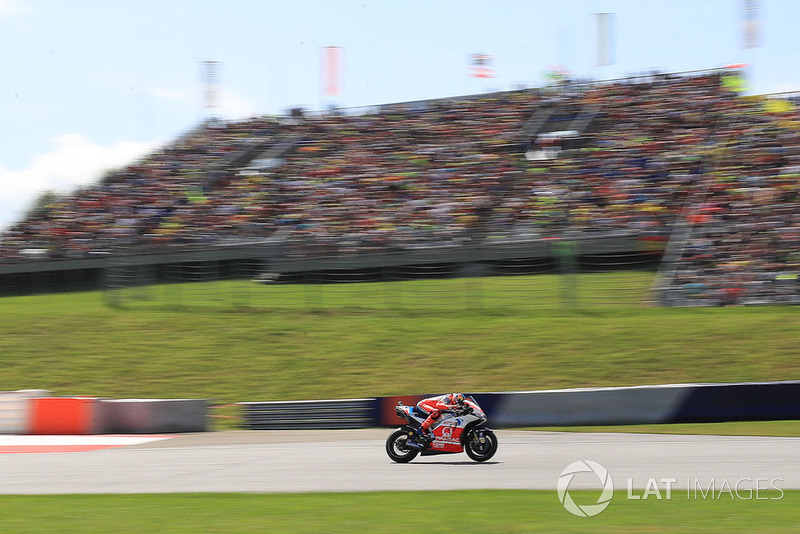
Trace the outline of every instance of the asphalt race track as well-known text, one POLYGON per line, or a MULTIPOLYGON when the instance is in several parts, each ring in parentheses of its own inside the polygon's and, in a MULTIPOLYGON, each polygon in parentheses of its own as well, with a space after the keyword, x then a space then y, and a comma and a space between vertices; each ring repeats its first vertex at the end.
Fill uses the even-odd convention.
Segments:
MULTIPOLYGON (((629 478, 633 488, 645 488, 649 479, 674 479, 673 489, 689 488, 697 479, 706 487, 710 479, 719 484, 744 480, 742 487, 768 489, 771 480, 779 489, 800 489, 800 438, 565 433, 514 431, 497 431, 500 446, 495 458, 484 464, 473 463, 465 454, 419 457, 409 464, 395 464, 387 458, 383 444, 391 429, 328 431, 238 431, 180 435, 170 439, 108 449, 79 452, 0 454, 0 494, 15 494, 211 492, 277 492, 476 489, 489 488, 554 489, 563 470, 577 460, 589 459, 604 466, 615 481, 615 488, 625 490, 629 478)), ((597 489, 597 477, 576 476, 570 487, 597 489)))

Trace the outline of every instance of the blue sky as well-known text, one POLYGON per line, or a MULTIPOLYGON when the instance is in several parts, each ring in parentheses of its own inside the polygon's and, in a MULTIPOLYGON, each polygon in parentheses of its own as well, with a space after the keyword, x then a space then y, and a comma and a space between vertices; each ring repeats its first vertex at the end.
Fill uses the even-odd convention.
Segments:
POLYGON ((746 62, 751 92, 762 93, 800 89, 800 31, 800 2, 789 0, 760 0, 761 46, 747 51, 742 46, 742 0, 534 0, 462 1, 234 0, 117 0, 0 0, 0 214, 0 229, 19 218, 43 190, 67 191, 97 179, 104 170, 120 166, 196 125, 204 116, 200 61, 220 61, 220 116, 231 118, 281 112, 295 105, 318 110, 333 100, 323 94, 321 47, 343 47, 342 91, 333 103, 348 107, 458 95, 545 84, 543 74, 551 65, 563 65, 578 76, 607 79, 650 70, 685 71, 746 62), (591 13, 614 13, 612 42, 614 65, 596 67, 596 42, 591 13), (493 55, 496 78, 486 80, 469 77, 468 55, 478 52, 493 55))

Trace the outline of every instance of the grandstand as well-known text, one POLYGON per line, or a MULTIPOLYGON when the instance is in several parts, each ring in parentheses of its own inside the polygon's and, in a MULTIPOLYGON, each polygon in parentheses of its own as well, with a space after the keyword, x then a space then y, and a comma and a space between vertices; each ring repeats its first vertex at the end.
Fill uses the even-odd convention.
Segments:
POLYGON ((509 271, 498 260, 532 266, 519 273, 560 272, 573 261, 562 253, 573 249, 577 267, 652 268, 669 242, 654 289, 661 305, 702 305, 798 303, 798 185, 798 117, 790 96, 744 99, 725 82, 732 70, 718 69, 699 72, 651 75, 596 83, 561 83, 551 87, 382 106, 357 113, 342 110, 321 114, 294 113, 239 122, 209 121, 136 163, 73 195, 57 198, 11 228, 0 240, 0 276, 17 285, 30 272, 72 272, 74 277, 116 286, 172 280, 175 265, 207 276, 249 276, 281 266, 283 274, 325 270, 324 261, 335 261, 339 272, 363 272, 394 265, 412 272, 428 272, 431 265, 448 274, 461 272, 452 265, 477 264, 485 275, 509 271), (578 248, 557 248, 557 242, 578 244, 578 248))

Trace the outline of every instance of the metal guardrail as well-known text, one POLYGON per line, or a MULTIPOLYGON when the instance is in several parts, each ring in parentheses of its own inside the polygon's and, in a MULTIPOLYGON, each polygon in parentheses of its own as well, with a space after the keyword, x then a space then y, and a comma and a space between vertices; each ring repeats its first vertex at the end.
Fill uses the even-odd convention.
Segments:
POLYGON ((292 401, 258 402, 244 402, 238 403, 243 409, 244 428, 251 430, 321 429, 339 429, 366 428, 374 426, 374 408, 377 401, 373 398, 357 399, 292 401))

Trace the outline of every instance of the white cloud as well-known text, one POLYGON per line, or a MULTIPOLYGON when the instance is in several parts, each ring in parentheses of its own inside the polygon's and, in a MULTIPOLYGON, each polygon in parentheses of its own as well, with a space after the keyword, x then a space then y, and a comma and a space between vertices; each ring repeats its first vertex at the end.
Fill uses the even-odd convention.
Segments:
POLYGON ((50 190, 63 193, 71 192, 81 186, 97 182, 106 171, 121 167, 134 161, 156 148, 157 144, 128 141, 122 141, 110 146, 95 144, 79 134, 63 134, 54 138, 55 147, 52 151, 35 156, 26 168, 17 170, 8 169, 0 165, 0 232, 21 219, 32 204, 43 192, 50 190))

